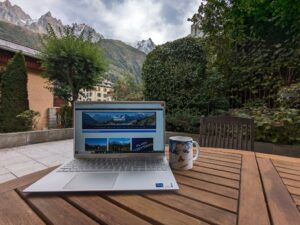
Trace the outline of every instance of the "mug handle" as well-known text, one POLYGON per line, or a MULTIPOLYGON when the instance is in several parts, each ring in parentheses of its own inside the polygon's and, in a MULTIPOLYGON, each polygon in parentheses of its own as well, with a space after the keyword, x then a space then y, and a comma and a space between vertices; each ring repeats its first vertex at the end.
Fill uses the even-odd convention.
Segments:
POLYGON ((197 159, 199 156, 200 147, 198 143, 196 141, 192 141, 194 145, 195 143, 196 147, 196 153, 194 157, 193 156, 193 161, 197 159))

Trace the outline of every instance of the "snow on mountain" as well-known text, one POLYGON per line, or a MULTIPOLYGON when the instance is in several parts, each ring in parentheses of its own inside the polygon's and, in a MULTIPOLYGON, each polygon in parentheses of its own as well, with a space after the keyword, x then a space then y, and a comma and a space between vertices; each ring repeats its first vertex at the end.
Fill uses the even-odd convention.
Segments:
POLYGON ((133 48, 134 47, 147 54, 151 52, 156 46, 150 37, 149 39, 145 40, 137 41, 137 42, 133 44, 133 48))

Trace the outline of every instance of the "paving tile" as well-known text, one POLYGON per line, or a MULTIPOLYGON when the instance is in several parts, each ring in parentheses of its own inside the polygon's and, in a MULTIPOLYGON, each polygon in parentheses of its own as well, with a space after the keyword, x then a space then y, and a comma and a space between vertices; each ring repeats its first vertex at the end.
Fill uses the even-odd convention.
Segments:
POLYGON ((9 172, 6 168, 2 167, 0 167, 0 175, 7 173, 9 173, 9 172))
POLYGON ((38 162, 47 166, 50 167, 59 165, 65 162, 66 160, 66 158, 62 156, 56 155, 52 155, 54 156, 49 156, 41 158, 38 158, 37 161, 38 162))
POLYGON ((16 176, 15 176, 11 173, 6 173, 4 174, 0 174, 0 183, 4 183, 5 182, 16 178, 16 176))
POLYGON ((16 164, 23 163, 31 160, 30 158, 24 155, 20 154, 16 152, 11 152, 4 155, 0 158, 0 166, 5 167, 16 164))
POLYGON ((35 161, 32 160, 27 162, 13 165, 11 165, 5 168, 7 169, 12 173, 18 177, 35 172, 41 170, 45 169, 48 167, 44 165, 35 161))
POLYGON ((19 152, 22 154, 31 158, 36 159, 45 157, 53 155, 52 153, 46 150, 40 150, 40 149, 38 150, 34 149, 34 150, 23 152, 19 152))

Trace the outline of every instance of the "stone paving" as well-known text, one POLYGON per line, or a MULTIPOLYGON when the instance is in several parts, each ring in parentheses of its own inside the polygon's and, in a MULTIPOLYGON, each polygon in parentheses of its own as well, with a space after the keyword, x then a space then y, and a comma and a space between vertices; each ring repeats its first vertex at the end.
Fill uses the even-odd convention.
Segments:
POLYGON ((67 160, 71 159, 73 156, 73 138, 68 140, 42 143, 30 145, 23 146, 12 148, 0 149, 0 183, 2 183, 13 179, 51 167, 61 164, 67 160))

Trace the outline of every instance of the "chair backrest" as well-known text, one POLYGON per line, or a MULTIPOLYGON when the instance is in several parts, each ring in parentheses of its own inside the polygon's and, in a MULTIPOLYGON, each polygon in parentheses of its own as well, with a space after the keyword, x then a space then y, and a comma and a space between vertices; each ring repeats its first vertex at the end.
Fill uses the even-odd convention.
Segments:
POLYGON ((245 118, 224 116, 214 116, 210 117, 201 117, 200 122, 200 131, 199 142, 200 146, 209 147, 215 147, 236 149, 253 150, 254 146, 254 120, 245 118))

